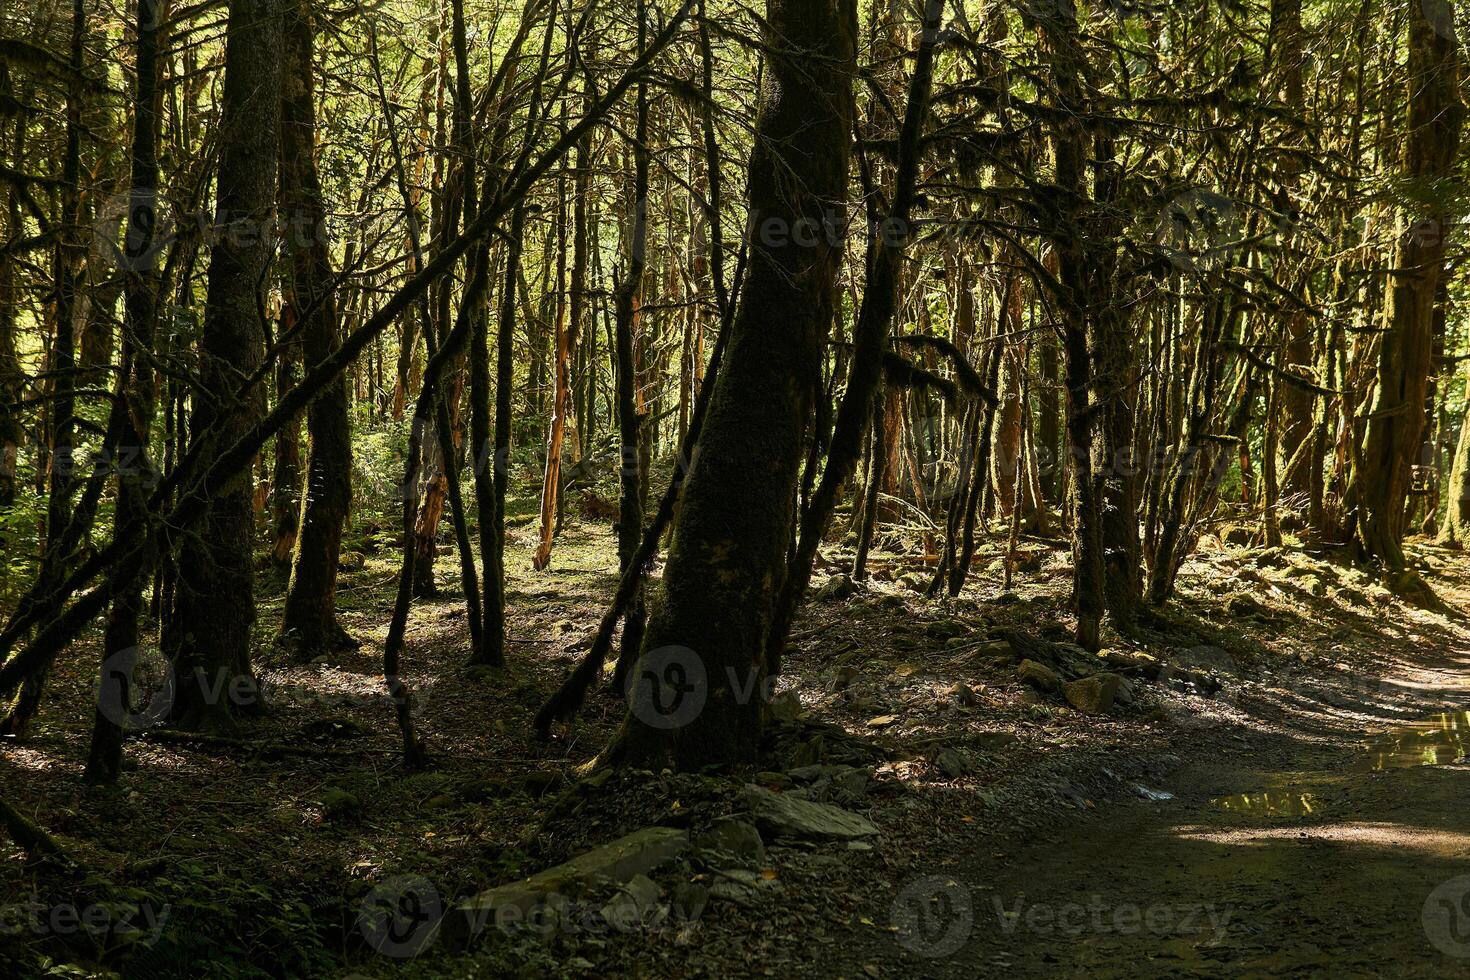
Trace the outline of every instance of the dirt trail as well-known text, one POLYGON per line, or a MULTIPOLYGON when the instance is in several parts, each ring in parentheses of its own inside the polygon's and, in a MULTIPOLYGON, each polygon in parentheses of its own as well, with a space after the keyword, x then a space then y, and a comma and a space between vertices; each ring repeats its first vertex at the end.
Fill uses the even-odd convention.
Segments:
MULTIPOLYGON (((892 905, 900 951, 880 964, 883 975, 926 976, 1413 976, 1470 974, 1470 767, 1464 760, 1470 690, 1470 652, 1459 620, 1434 630, 1378 624, 1385 643, 1305 682, 1287 679, 1254 688, 1231 704, 1231 719, 1197 723, 1201 751, 1182 750, 1184 763, 1157 786, 1138 787, 1135 801, 1106 805, 1007 851, 979 855, 959 852, 920 862, 892 905), (1168 799, 1144 799, 1146 789, 1171 794, 1168 799), (1218 752, 1223 728, 1233 751, 1218 752)), ((870 950, 866 962, 845 963, 841 975, 875 974, 870 950)))

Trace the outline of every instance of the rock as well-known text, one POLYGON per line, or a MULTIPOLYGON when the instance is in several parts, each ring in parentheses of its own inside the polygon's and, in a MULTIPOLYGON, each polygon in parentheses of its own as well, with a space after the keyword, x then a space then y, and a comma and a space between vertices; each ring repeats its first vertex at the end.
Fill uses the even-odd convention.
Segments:
POLYGON ((362 803, 356 795, 338 787, 328 787, 323 790, 320 802, 323 820, 329 822, 339 822, 351 819, 360 815, 362 811, 362 803))
POLYGON ((1023 660, 1017 668, 1017 676, 1022 680, 1041 691, 1050 692, 1057 690, 1061 681, 1054 670, 1033 660, 1023 660))
POLYGON ((776 838, 851 840, 876 835, 878 828, 866 818, 835 806, 779 795, 754 785, 745 787, 741 800, 764 835, 776 838))
POLYGON ((839 767, 842 771, 832 776, 832 797, 844 802, 856 803, 865 796, 871 783, 871 775, 868 770, 855 767, 839 767))
POLYGON ((957 640, 963 641, 968 635, 969 629, 957 620, 949 619, 941 619, 927 623, 924 628, 925 633, 931 637, 948 641, 957 640))
POLYGON ((856 587, 849 575, 845 573, 840 573, 830 576, 817 592, 818 601, 827 602, 840 601, 850 597, 855 593, 856 587))
POLYGON ((1062 692, 1068 703, 1078 710, 1088 714, 1105 714, 1111 709, 1117 696, 1122 678, 1118 675, 1110 673, 1102 673, 1063 684, 1062 692))
POLYGON ((958 749, 948 746, 940 747, 934 754, 931 761, 936 770, 949 779, 957 779, 970 773, 973 769, 973 764, 968 755, 958 749))
POLYGON ((1015 735, 1008 732, 981 732, 968 736, 969 741, 973 742, 982 752, 997 751, 1020 741, 1015 735))
POLYGON ((778 721, 794 722, 798 720, 802 713, 802 704, 798 692, 794 689, 788 689, 771 698, 767 706, 769 717, 778 721))
POLYGON ((853 681, 861 675, 861 671, 853 665, 845 665, 837 668, 834 674, 832 686, 833 690, 842 690, 850 686, 853 681))
POLYGON ((659 903, 661 888, 644 874, 634 876, 621 887, 617 895, 602 907, 601 913, 604 920, 613 930, 625 932, 641 927, 646 928, 656 925, 668 912, 659 903))
POLYGON ((928 574, 921 572, 908 572, 900 577, 899 584, 913 592, 924 593, 927 589, 931 579, 928 574))
POLYGON ((754 908, 763 905, 780 890, 780 883, 772 876, 762 872, 743 869, 725 869, 712 873, 709 893, 712 898, 724 900, 745 908, 754 908))
POLYGON ((884 714, 870 718, 867 722, 867 727, 874 728, 885 728, 890 726, 898 721, 898 716, 893 714, 884 714))
POLYGON ((1266 609, 1255 598, 1243 593, 1231 596, 1226 602, 1225 610, 1228 615, 1235 617, 1245 617, 1260 616, 1266 613, 1266 609))
POLYGON ((946 692, 957 705, 967 708, 979 706, 979 699, 972 688, 966 683, 956 683, 946 692))
POLYGON ((1131 788, 1133 793, 1141 799, 1152 802, 1166 801, 1174 799, 1174 794, 1167 791, 1151 789, 1141 784, 1133 784, 1131 788))
POLYGON ((443 918, 440 931, 449 945, 462 949, 490 927, 511 933, 528 922, 528 917, 553 916, 584 892, 607 882, 621 886, 680 857, 691 846, 687 831, 666 827, 648 827, 586 852, 570 860, 525 879, 487 890, 454 905, 443 918))
POLYGON ((1157 677, 1162 667, 1157 657, 1142 652, 1114 649, 1109 649, 1101 652, 1100 657, 1111 667, 1118 671, 1137 674, 1150 679, 1157 677))
POLYGON ((1274 567, 1285 564, 1282 549, 1278 547, 1274 547, 1261 550, 1255 553, 1253 560, 1257 568, 1274 567))
POLYGON ((990 639, 979 645, 973 655, 978 657, 1000 659, 1015 659, 1015 650, 1010 641, 1003 639, 990 639))
POLYGON ((871 777, 869 770, 853 766, 813 764, 790 770, 789 774, 794 781, 802 785, 805 797, 821 801, 829 797, 845 803, 854 803, 862 799, 867 792, 871 777))
POLYGON ((338 561, 338 567, 340 571, 353 572, 360 571, 365 565, 366 559, 363 553, 355 551, 351 551, 340 554, 338 561))
POLYGON ((694 838, 694 847, 697 854, 706 864, 717 867, 736 867, 759 869, 766 866, 766 851, 758 830, 753 824, 734 817, 727 817, 716 821, 703 833, 694 838))
POLYGON ((694 922, 699 919, 708 903, 711 889, 698 882, 683 882, 673 888, 671 895, 670 912, 671 916, 681 922, 694 922))

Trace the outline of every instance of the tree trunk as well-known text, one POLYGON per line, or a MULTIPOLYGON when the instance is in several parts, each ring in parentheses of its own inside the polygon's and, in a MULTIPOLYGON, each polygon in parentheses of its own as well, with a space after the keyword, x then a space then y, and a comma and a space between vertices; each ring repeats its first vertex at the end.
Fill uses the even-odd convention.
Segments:
MULTIPOLYGON (((159 284, 154 238, 158 216, 159 58, 162 0, 138 0, 136 19, 136 84, 131 161, 131 191, 120 261, 124 274, 126 330, 122 342, 120 390, 127 404, 120 443, 140 465, 119 470, 114 520, 114 536, 124 540, 141 538, 147 517, 147 484, 156 474, 142 470, 157 398, 155 369, 135 353, 134 345, 151 354, 154 342, 159 284)), ((143 608, 142 586, 151 569, 143 565, 134 580, 118 590, 104 630, 102 665, 92 738, 84 778, 90 784, 114 783, 121 771, 125 708, 130 702, 131 671, 140 642, 139 622, 143 608)))
MULTIPOLYGON (((315 157, 316 129, 314 94, 314 27, 307 4, 296 0, 284 18, 288 69, 283 85, 281 149, 282 199, 286 209, 287 248, 292 264, 287 303, 303 318, 301 342, 304 361, 313 367, 332 355, 339 345, 340 331, 325 211, 315 157)), ((308 440, 306 474, 281 630, 303 660, 321 653, 358 644, 338 623, 335 606, 336 582, 343 528, 351 503, 351 438, 346 380, 338 377, 311 404, 306 415, 308 440)))
MULTIPOLYGON (((1445 242, 1453 218, 1440 207, 1430 206, 1425 213, 1401 215, 1383 324, 1375 399, 1369 416, 1358 476, 1362 507, 1358 533, 1365 552, 1395 571, 1404 567, 1405 504, 1424 421, 1423 407, 1431 361, 1433 303, 1444 264, 1445 242)), ((1459 74, 1454 29, 1454 7, 1446 0, 1425 0, 1409 9, 1408 76, 1408 114, 1402 162, 1402 175, 1410 180, 1436 183, 1450 177, 1456 157, 1463 108, 1458 94, 1459 74)))
MULTIPOLYGON (((633 178, 627 198, 632 211, 627 242, 627 265, 615 299, 615 386, 620 445, 620 493, 617 532, 620 571, 626 572, 641 540, 643 520, 644 486, 646 478, 644 415, 637 396, 640 374, 636 358, 647 248, 647 208, 650 155, 648 148, 648 102, 646 86, 640 79, 636 97, 636 127, 633 148, 633 178)), ((624 627, 616 677, 621 682, 629 665, 639 652, 647 615, 641 587, 632 597, 624 617, 624 627)), ((640 51, 645 42, 645 4, 638 0, 638 42, 640 51)))
MULTIPOLYGON (((1440 531, 1439 540, 1444 544, 1465 547, 1470 546, 1470 397, 1467 397, 1467 407, 1461 425, 1452 463, 1447 494, 1447 507, 1444 525, 1440 531)), ((1470 392, 1469 382, 1466 391, 1470 392)))
POLYGON ((750 229, 758 237, 726 354, 684 491, 658 604, 650 621, 620 746, 633 765, 695 769, 707 764, 751 761, 756 755, 762 722, 761 685, 765 643, 794 521, 795 493, 823 345, 822 295, 832 287, 841 257, 840 229, 845 208, 856 39, 856 10, 850 0, 767 0, 767 52, 757 136, 749 167, 750 229), (666 679, 680 685, 670 692, 659 688, 666 679))
MULTIPOLYGON (((280 0, 232 0, 229 6, 217 184, 215 240, 211 252, 199 371, 206 390, 195 393, 191 429, 209 440, 205 465, 256 427, 264 408, 258 386, 238 402, 225 401, 263 361, 264 329, 262 318, 272 245, 268 231, 276 197, 282 49, 280 0)), ((248 466, 228 484, 212 488, 198 536, 186 538, 179 560, 178 619, 183 631, 173 657, 178 687, 173 716, 183 725, 230 727, 232 709, 251 710, 261 707, 250 661, 251 628, 255 620, 252 549, 255 534, 248 466)))

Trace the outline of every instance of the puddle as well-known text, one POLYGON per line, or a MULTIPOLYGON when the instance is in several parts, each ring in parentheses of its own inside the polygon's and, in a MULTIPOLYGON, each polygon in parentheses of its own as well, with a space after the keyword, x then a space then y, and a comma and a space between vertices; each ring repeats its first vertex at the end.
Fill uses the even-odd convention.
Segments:
POLYGON ((1370 736, 1364 743, 1366 754, 1354 768, 1375 771, 1423 766, 1449 765, 1466 759, 1466 744, 1470 739, 1470 710, 1442 713, 1429 719, 1390 729, 1385 732, 1370 736))
POLYGON ((1274 817, 1299 817, 1312 815, 1320 809, 1322 803, 1314 794, 1307 792, 1278 791, 1236 794, 1215 798, 1210 801, 1212 806, 1232 812, 1274 817))

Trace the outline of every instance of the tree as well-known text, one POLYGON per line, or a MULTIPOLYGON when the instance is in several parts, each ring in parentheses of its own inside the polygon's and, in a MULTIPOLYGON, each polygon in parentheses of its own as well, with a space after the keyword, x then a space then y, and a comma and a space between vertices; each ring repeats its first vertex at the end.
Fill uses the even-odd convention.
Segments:
POLYGON ((819 315, 822 295, 832 287, 840 259, 856 49, 856 11, 853 3, 818 0, 769 0, 766 10, 767 57, 747 190, 753 239, 750 266, 726 353, 683 493, 661 589, 650 617, 630 707, 616 752, 633 764, 693 769, 711 763, 749 761, 757 750, 763 705, 757 695, 764 672, 765 645, 793 522, 803 437, 817 392, 816 382, 826 324, 819 315), (670 694, 704 699, 701 710, 679 727, 663 727, 657 709, 670 694), (693 691, 669 691, 662 686, 677 677, 658 672, 671 660, 693 676, 693 691))
POLYGON ((1369 414, 1358 474, 1363 508, 1358 530, 1364 550, 1393 570, 1404 568, 1405 505, 1424 422, 1423 407, 1431 364, 1433 305, 1444 264, 1445 248, 1452 217, 1444 199, 1444 183, 1456 161, 1463 108, 1459 93, 1460 77, 1453 5, 1446 0, 1426 0, 1411 6, 1408 21, 1407 111, 1401 164, 1402 186, 1411 203, 1400 216, 1378 358, 1376 395, 1369 414))
MULTIPOLYGON (((312 15, 305 3, 295 2, 285 9, 285 65, 281 104, 281 196, 290 265, 286 302, 300 325, 303 358, 309 366, 323 362, 335 352, 340 342, 336 290, 321 186, 316 163, 316 122, 312 15)), ((303 659, 358 643, 338 623, 335 606, 337 572, 343 529, 351 502, 351 434, 348 417, 348 394, 345 379, 338 379, 313 401, 307 412, 308 444, 305 481, 280 634, 296 647, 297 656, 303 659)))
MULTIPOLYGON (((264 413, 264 398, 258 386, 242 392, 243 382, 264 360, 264 315, 270 271, 280 143, 280 86, 282 74, 282 0, 232 0, 229 6, 215 210, 203 331, 200 342, 202 390, 195 391, 191 425, 195 438, 204 440, 204 457, 217 456, 254 428, 264 413)), ((181 724, 228 729, 233 712, 261 709, 251 661, 251 632, 256 616, 253 574, 254 521, 251 486, 240 472, 226 485, 212 486, 199 533, 186 539, 180 552, 177 615, 182 631, 170 656, 179 682, 174 714, 181 724)))

